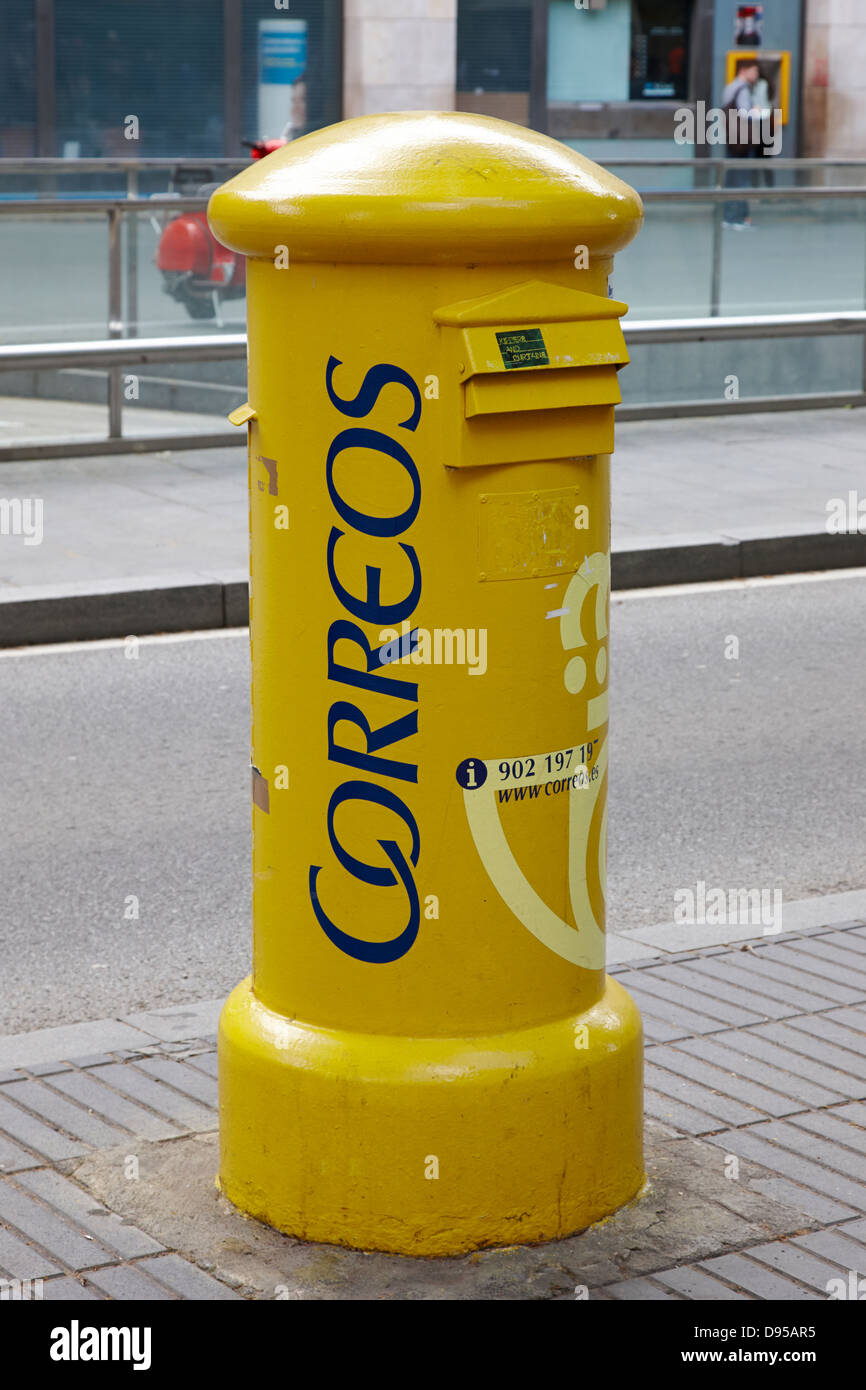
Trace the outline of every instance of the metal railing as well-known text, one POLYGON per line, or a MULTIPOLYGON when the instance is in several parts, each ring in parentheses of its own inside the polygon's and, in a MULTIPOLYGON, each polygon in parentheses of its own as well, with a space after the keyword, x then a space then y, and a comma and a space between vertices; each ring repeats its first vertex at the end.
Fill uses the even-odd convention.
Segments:
MULTIPOLYGON (((79 342, 0 346, 0 371, 107 367, 110 381, 125 367, 167 362, 240 360, 246 356, 246 334, 216 334, 170 338, 116 338, 79 342)), ((866 310, 836 312, 625 322, 622 328, 629 346, 707 342, 850 336, 866 337, 866 310)), ((244 442, 244 435, 224 429, 217 432, 124 437, 122 433, 122 391, 109 406, 109 434, 104 437, 47 443, 22 443, 0 447, 0 463, 24 459, 70 457, 125 452, 212 447, 244 442)), ((863 390, 819 394, 758 397, 743 400, 680 402, 618 407, 619 419, 632 420, 866 404, 866 382, 863 390)))
MULTIPOLYGON (((138 216, 163 213, 173 216, 185 211, 203 211, 207 205, 206 198, 171 195, 155 195, 143 198, 136 196, 74 200, 53 198, 0 200, 0 217, 65 216, 106 216, 108 227, 108 336, 134 336, 138 330, 138 216), (124 320, 123 305, 124 273, 120 219, 127 219, 125 279, 127 312, 124 320)), ((711 204, 713 212, 710 293, 710 315, 720 315, 724 205, 731 199, 746 199, 750 202, 805 202, 830 198, 843 201, 866 200, 866 185, 819 185, 730 189, 724 186, 724 170, 729 167, 743 168, 743 160, 723 160, 667 161, 646 161, 653 166, 692 164, 713 168, 717 186, 701 189, 650 190, 641 194, 645 206, 679 204, 711 204)), ((106 163, 127 169, 130 178, 143 167, 160 165, 161 161, 76 161, 76 165, 106 163)), ((774 167, 826 166, 826 161, 792 160, 772 162, 774 167)), ((866 161, 833 161, 840 167, 866 167, 866 161)), ((116 415, 119 390, 116 380, 111 390, 116 415)), ((631 165, 636 161, 610 160, 608 166, 631 165)), ((0 160, 0 173, 3 165, 25 162, 0 160)), ((63 166, 67 161, 41 161, 63 166)), ((222 161, 235 169, 237 161, 222 161)))
MULTIPOLYGON (((108 436, 104 439, 58 445, 8 446, 0 450, 1 459, 153 447, 154 439, 125 439, 122 430, 123 395, 122 366, 161 362, 222 361, 242 358, 246 347, 243 334, 220 334, 170 338, 138 338, 138 234, 140 217, 204 210, 207 199, 167 194, 138 197, 140 175, 203 165, 224 176, 245 166, 241 159, 109 159, 0 160, 0 174, 38 175, 44 194, 37 198, 0 198, 0 217, 106 217, 108 238, 108 341, 0 346, 0 370, 105 367, 108 371, 108 436), (43 196, 56 176, 93 173, 125 174, 127 196, 66 198, 43 196), (121 236, 122 219, 126 219, 126 237, 121 236)), ((626 335, 634 344, 720 341, 726 339, 812 336, 816 334, 863 334, 860 312, 720 318, 724 203, 733 198, 759 203, 866 200, 866 185, 818 183, 755 188, 725 188, 725 172, 731 167, 743 171, 742 159, 633 159, 616 157, 605 162, 608 168, 695 170, 712 186, 686 189, 648 190, 641 193, 645 205, 710 205, 713 211, 709 319, 637 321, 626 325, 626 335)), ((824 403, 863 404, 861 391, 828 395, 783 396, 725 403, 726 410, 787 409, 824 403)), ((866 172, 866 159, 778 159, 749 162, 749 172, 804 172, 857 169, 866 172)), ((621 407, 622 418, 710 413, 715 403, 700 402, 621 407)), ((224 443, 232 436, 222 433, 157 436, 165 448, 224 443)))
MULTIPOLYGON (((236 157, 194 154, 178 156, 130 157, 113 156, 68 158, 60 157, 0 157, 0 176, 37 176, 44 175, 73 177, 83 174, 103 173, 108 174, 124 173, 128 178, 135 179, 139 174, 164 172, 171 175, 179 168, 196 168, 205 167, 219 171, 239 170, 249 164, 249 157, 242 155, 236 157)), ((639 157, 616 156, 599 161, 605 168, 632 167, 643 169, 664 168, 691 169, 699 171, 713 170, 718 166, 741 164, 740 160, 722 156, 702 157, 639 157)), ((866 168, 866 157, 777 157, 773 156, 770 162, 775 169, 796 170, 847 168, 866 168)))

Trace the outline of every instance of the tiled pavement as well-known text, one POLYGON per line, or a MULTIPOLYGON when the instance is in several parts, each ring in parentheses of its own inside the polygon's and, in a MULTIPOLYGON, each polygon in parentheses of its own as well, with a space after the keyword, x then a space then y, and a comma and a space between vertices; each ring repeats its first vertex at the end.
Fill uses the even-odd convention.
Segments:
POLYGON ((646 1037, 646 1111, 679 1132, 702 1137, 722 1150, 729 1162, 745 1158, 767 1169, 767 1177, 751 1184, 770 1198, 808 1214, 818 1230, 608 1286, 604 1295, 619 1299, 826 1299, 828 1281, 866 1275, 866 994, 866 925, 853 923, 844 927, 822 928, 659 960, 614 971, 641 1007, 646 1037))
POLYGON ((92 1300, 235 1299, 241 1297, 221 1281, 107 1210, 62 1172, 63 1161, 78 1158, 98 1148, 135 1147, 136 1139, 163 1140, 216 1128, 216 1041, 212 1036, 180 1042, 156 1041, 137 1050, 98 1054, 65 1062, 43 1063, 0 1073, 0 1198, 0 1271, 9 1280, 42 1280, 42 1298, 92 1300))
MULTIPOLYGON (((698 1137, 723 1151, 725 1168, 735 1177, 737 1160, 747 1160, 767 1172, 751 1184, 769 1199, 805 1214, 805 1225, 797 1235, 598 1287, 592 1296, 607 1299, 827 1299, 828 1280, 866 1277, 866 923, 856 922, 628 963, 613 971, 634 996, 642 1011, 646 1034, 646 1112, 677 1135, 698 1137)), ((138 1047, 0 1071, 0 1271, 7 1280, 41 1279, 45 1299, 206 1299, 243 1297, 219 1269, 204 1269, 107 1210, 63 1170, 95 1149, 129 1147, 132 1164, 136 1139, 167 1140, 216 1128, 216 1061, 213 1035, 186 1039, 154 1016, 139 1015, 135 1026, 160 1033, 138 1047)))

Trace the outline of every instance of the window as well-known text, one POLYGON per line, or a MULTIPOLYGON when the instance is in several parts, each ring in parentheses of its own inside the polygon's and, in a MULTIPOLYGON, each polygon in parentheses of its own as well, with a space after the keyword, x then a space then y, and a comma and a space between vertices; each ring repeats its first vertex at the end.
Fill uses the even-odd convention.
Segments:
POLYGON ((292 0, 288 11, 277 10, 272 0, 243 0, 242 107, 242 134, 245 139, 278 137, 286 126, 293 138, 338 121, 341 116, 341 5, 338 0, 292 0))
POLYGON ((0 156, 26 158, 36 154, 36 90, 35 67, 35 32, 33 4, 17 0, 0 0, 0 29, 3 39, 0 49, 0 156))
POLYGON ((690 0, 632 0, 630 95, 631 100, 682 99, 688 97, 688 53, 690 0))
POLYGON ((629 101, 680 100, 688 97, 689 50, 689 28, 695 0, 609 0, 599 9, 576 9, 572 0, 551 0, 549 10, 548 61, 548 102, 578 103, 583 102, 624 103, 629 101))
POLYGON ((457 46, 457 88, 459 92, 480 94, 484 92, 528 92, 530 84, 531 6, 523 0, 519 3, 508 4, 505 0, 461 0, 458 11, 457 46))
POLYGON ((219 155, 223 145, 223 47, 222 6, 203 0, 178 5, 175 0, 148 0, 147 5, 113 0, 90 0, 74 4, 54 4, 55 37, 57 154, 75 156, 124 156, 219 155), (127 138, 127 117, 138 118, 137 139, 127 138))

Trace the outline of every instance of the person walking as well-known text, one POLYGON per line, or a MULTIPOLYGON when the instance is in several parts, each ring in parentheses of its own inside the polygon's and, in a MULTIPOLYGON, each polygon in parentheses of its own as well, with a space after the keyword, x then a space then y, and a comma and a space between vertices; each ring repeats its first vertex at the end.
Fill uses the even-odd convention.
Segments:
MULTIPOLYGON (((726 170, 725 186, 734 189, 747 188, 750 182, 750 168, 746 163, 752 152, 753 117, 757 114, 754 96, 754 88, 760 77, 760 67, 754 59, 741 59, 737 62, 735 78, 725 87, 722 98, 722 106, 727 122, 727 138, 726 157, 743 161, 742 167, 726 170)), ((723 226, 743 231, 751 225, 748 202, 742 199, 726 201, 723 212, 723 226)))

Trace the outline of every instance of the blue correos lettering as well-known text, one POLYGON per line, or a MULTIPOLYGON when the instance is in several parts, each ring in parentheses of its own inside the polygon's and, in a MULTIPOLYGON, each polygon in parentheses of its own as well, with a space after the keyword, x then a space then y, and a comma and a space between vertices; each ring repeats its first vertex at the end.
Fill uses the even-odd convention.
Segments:
MULTIPOLYGON (((349 780, 332 794, 327 815, 328 839, 337 864, 356 880, 383 889, 401 887, 408 902, 408 920, 397 936, 386 942, 366 942, 332 921, 319 897, 320 864, 309 869, 309 894, 316 919, 329 940, 345 954, 360 961, 379 964, 394 962, 406 954, 417 937, 420 921, 419 898, 413 872, 417 865, 422 844, 416 818, 397 792, 372 781, 349 780), (348 852, 338 837, 334 818, 340 805, 364 801, 387 810, 408 829, 411 840, 409 859, 394 838, 376 841, 386 863, 370 864, 348 852)), ((390 695, 417 708, 397 707, 394 718, 375 729, 360 706, 341 697, 333 701, 327 717, 328 758, 331 762, 403 784, 418 782, 418 764, 405 751, 402 757, 381 756, 384 750, 413 738, 418 732, 418 684, 392 675, 360 627, 344 618, 331 623, 327 638, 327 669, 329 681, 358 690, 390 695), (348 665, 337 659, 337 643, 351 644, 362 653, 362 665, 348 665), (343 745, 339 729, 348 724, 363 734, 363 751, 343 745)), ((390 541, 411 528, 421 505, 421 480, 414 460, 405 447, 380 430, 352 426, 338 431, 326 455, 325 473, 328 492, 338 517, 358 534, 390 541), (333 472, 338 455, 352 448, 370 450, 395 461, 413 485, 410 506, 390 516, 372 516, 351 506, 340 493, 333 472)), ((327 541, 326 566, 333 593, 351 616, 380 627, 402 622, 414 612, 420 600, 422 581, 420 561, 413 545, 398 540, 397 547, 407 557, 398 562, 403 575, 409 561, 408 593, 395 603, 381 602, 382 567, 373 564, 365 565, 365 595, 352 594, 336 576, 336 544, 347 533, 333 525, 327 541)), ((396 386, 410 393, 412 410, 396 427, 414 432, 421 419, 422 395, 408 371, 393 364, 378 363, 367 371, 354 399, 337 395, 333 378, 342 361, 331 355, 325 369, 325 383, 330 402, 345 416, 359 420, 370 414, 385 387, 396 386)))

